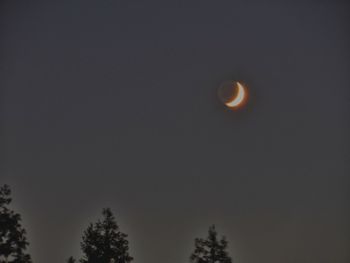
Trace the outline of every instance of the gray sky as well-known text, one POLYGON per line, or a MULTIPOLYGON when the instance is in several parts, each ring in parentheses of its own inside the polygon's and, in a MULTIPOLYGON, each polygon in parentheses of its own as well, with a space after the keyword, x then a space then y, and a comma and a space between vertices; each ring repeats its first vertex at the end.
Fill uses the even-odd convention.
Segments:
POLYGON ((350 261, 349 200, 349 146, 350 56, 349 19, 350 5, 343 1, 181 1, 106 1, 2 1, 0 5, 1 167, 0 183, 10 183, 13 189, 14 205, 21 213, 28 232, 31 253, 36 263, 60 263, 70 255, 79 256, 79 241, 87 224, 99 216, 103 207, 111 207, 115 213, 121 230, 129 234, 131 252, 137 263, 171 263, 188 262, 195 237, 205 235, 210 224, 215 223, 220 233, 225 234, 230 242, 230 255, 240 263, 346 263, 350 261), (215 96, 220 83, 229 79, 242 80, 250 86, 251 98, 246 108, 239 112, 228 112, 215 96))

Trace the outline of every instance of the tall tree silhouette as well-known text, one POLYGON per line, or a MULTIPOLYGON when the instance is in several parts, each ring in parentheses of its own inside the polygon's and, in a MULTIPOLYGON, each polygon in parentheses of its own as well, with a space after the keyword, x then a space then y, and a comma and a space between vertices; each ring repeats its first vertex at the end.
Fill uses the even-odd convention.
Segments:
POLYGON ((134 259, 128 254, 129 247, 127 239, 127 235, 121 232, 110 209, 103 209, 102 213, 103 217, 103 221, 99 220, 94 224, 90 224, 88 228, 84 232, 83 236, 83 240, 81 243, 81 247, 84 254, 83 258, 81 259, 81 263, 107 263, 111 262, 120 263, 127 263, 132 261, 134 259))
POLYGON ((25 229, 21 225, 21 218, 20 214, 16 213, 8 207, 12 200, 10 196, 11 196, 11 190, 8 185, 4 185, 0 187, 0 263, 30 263, 31 261, 30 255, 25 253, 25 251, 29 243, 27 242, 25 229))
POLYGON ((195 240, 195 249, 190 258, 191 263, 232 263, 232 259, 229 256, 227 250, 228 243, 224 236, 219 240, 217 236, 217 233, 214 225, 209 228, 208 235, 207 239, 197 238, 195 240))

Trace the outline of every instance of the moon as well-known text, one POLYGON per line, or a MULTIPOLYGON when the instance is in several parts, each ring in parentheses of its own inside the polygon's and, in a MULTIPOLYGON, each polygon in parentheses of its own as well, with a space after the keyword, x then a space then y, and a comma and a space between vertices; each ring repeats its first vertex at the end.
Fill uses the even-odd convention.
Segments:
POLYGON ((247 93, 247 88, 242 83, 234 81, 229 81, 224 83, 220 86, 218 94, 220 99, 223 103, 224 105, 233 110, 238 109, 244 106, 247 101, 248 94, 247 93))
POLYGON ((237 82, 237 95, 232 98, 230 102, 224 103, 229 107, 238 107, 243 101, 245 97, 245 90, 241 83, 237 82))

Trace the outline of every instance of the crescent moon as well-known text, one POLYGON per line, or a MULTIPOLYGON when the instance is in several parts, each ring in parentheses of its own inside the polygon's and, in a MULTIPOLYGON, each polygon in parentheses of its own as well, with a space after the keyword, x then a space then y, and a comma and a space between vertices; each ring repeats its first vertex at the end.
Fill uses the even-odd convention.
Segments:
POLYGON ((227 107, 233 108, 238 107, 244 100, 246 96, 246 92, 244 87, 241 83, 237 82, 237 95, 234 97, 229 101, 225 103, 227 107))

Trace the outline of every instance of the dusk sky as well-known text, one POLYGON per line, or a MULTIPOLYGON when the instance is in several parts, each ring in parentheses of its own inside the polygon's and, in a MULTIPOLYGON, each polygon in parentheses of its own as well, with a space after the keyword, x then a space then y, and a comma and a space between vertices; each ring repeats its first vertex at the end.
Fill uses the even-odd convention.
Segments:
POLYGON ((195 237, 205 236, 210 225, 215 224, 219 233, 225 235, 229 242, 229 251, 235 263, 350 263, 350 142, 350 4, 345 1, 210 0, 194 1, 123 1, 111 0, 19 1, 1 0, 0 7, 0 95, 1 158, 0 185, 7 182, 13 190, 14 208, 21 213, 30 244, 29 250, 35 263, 61 263, 70 256, 79 257, 81 236, 88 223, 99 218, 103 207, 111 207, 121 229, 129 235, 130 251, 136 263, 186 263, 193 249, 195 237), (217 91, 221 83, 228 80, 241 80, 249 86, 250 100, 241 111, 230 111, 218 100, 217 91))

